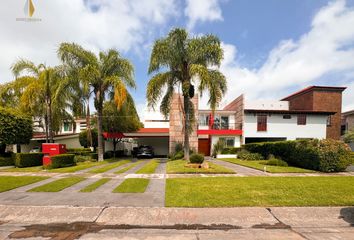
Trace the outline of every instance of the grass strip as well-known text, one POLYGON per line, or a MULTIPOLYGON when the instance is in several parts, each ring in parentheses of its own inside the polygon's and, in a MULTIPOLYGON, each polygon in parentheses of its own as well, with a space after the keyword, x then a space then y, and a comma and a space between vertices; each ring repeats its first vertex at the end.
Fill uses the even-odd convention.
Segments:
POLYGON ((58 180, 45 184, 29 190, 29 192, 57 192, 62 191, 62 190, 80 182, 86 179, 82 177, 68 177, 66 178, 58 179, 58 180))
POLYGON ((159 161, 154 159, 150 161, 137 171, 135 172, 138 174, 150 174, 155 173, 156 169, 159 165, 160 163, 159 161))
POLYGON ((340 176, 327 177, 227 177, 205 178, 191 178, 167 179, 166 186, 166 200, 165 205, 169 207, 228 207, 251 206, 267 207, 268 206, 354 206, 354 177, 340 176))
POLYGON ((129 178, 125 180, 120 184, 120 185, 113 190, 113 193, 141 193, 145 192, 150 180, 149 179, 135 178, 129 178))
POLYGON ((184 160, 176 160, 172 161, 168 161, 167 164, 167 173, 172 174, 194 173, 202 173, 211 174, 215 173, 220 174, 226 173, 224 174, 231 174, 236 173, 232 170, 224 167, 210 162, 208 162, 209 166, 209 168, 208 169, 204 168, 194 168, 186 167, 187 162, 184 160))
POLYGON ((41 166, 37 166, 33 167, 21 168, 13 167, 15 168, 2 169, 1 172, 39 172, 43 170, 43 167, 41 166))
POLYGON ((103 173, 115 168, 116 168, 131 162, 130 160, 123 160, 113 163, 107 165, 102 167, 103 168, 92 169, 94 170, 89 171, 89 173, 103 173))
POLYGON ((48 179, 48 177, 34 176, 0 176, 0 192, 3 192, 8 191, 13 189, 31 184, 48 179))
POLYGON ((102 161, 98 162, 80 162, 75 166, 60 168, 48 170, 48 172, 65 173, 70 173, 75 172, 89 168, 96 166, 102 165, 108 163, 105 161, 102 161))
POLYGON ((103 178, 91 184, 80 190, 80 192, 91 192, 95 190, 106 183, 112 179, 109 178, 103 178))
POLYGON ((317 172, 312 170, 295 167, 289 166, 288 167, 278 166, 265 165, 266 162, 267 164, 267 160, 254 161, 250 161, 237 159, 217 159, 224 161, 248 167, 259 170, 264 171, 264 167, 266 167, 266 171, 272 173, 312 173, 317 172))
POLYGON ((130 165, 115 172, 115 174, 118 174, 123 173, 129 170, 138 165, 141 161, 136 161, 138 162, 133 163, 130 165))

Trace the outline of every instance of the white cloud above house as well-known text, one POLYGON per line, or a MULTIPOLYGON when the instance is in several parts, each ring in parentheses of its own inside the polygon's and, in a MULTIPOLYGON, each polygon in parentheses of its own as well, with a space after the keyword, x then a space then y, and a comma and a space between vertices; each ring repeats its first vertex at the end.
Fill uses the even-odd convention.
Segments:
POLYGON ((221 21, 223 20, 222 11, 220 5, 220 0, 186 0, 186 7, 184 12, 188 19, 187 28, 191 30, 195 27, 195 25, 199 22, 203 23, 204 22, 221 21))
MULTIPOLYGON (((314 85, 320 80, 330 74, 337 74, 336 80, 327 80, 325 84, 337 86, 348 86, 343 99, 344 111, 354 107, 354 89, 353 76, 346 79, 345 75, 354 73, 354 9, 346 7, 345 1, 337 1, 329 4, 318 11, 313 18, 310 31, 302 35, 298 40, 290 39, 281 41, 269 54, 266 60, 260 68, 256 69, 250 69, 241 66, 237 59, 237 49, 235 45, 223 43, 224 53, 224 58, 221 69, 228 81, 228 92, 225 98, 225 102, 229 102, 242 93, 246 93, 249 98, 254 99, 276 99, 287 96, 290 88, 294 89, 314 85), (343 78, 338 79, 338 76, 343 76, 343 78)), ((206 99, 202 99, 202 104, 206 105, 206 99)))

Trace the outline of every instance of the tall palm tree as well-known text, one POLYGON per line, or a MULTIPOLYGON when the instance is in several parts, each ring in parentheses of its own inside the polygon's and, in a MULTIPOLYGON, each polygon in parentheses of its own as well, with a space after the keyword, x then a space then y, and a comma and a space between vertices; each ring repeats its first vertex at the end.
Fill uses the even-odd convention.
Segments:
POLYGON ((184 151, 185 159, 189 160, 189 136, 194 114, 193 113, 193 106, 190 100, 194 93, 194 89, 193 82, 197 82, 200 95, 206 90, 209 94, 209 99, 208 103, 213 111, 216 109, 227 89, 227 85, 226 80, 223 74, 217 70, 223 58, 223 51, 220 44, 220 40, 215 35, 208 35, 190 38, 186 30, 177 28, 170 31, 167 37, 157 40, 154 44, 150 59, 149 74, 153 73, 155 74, 148 83, 146 96, 150 107, 154 108, 162 96, 162 93, 165 91, 160 107, 160 110, 167 119, 170 110, 170 106, 173 93, 176 88, 181 88, 183 97, 183 107, 184 119, 183 123, 184 131, 184 151))
POLYGON ((61 121, 64 115, 65 119, 70 116, 66 109, 68 107, 68 103, 63 95, 65 95, 64 88, 61 87, 62 79, 65 78, 61 67, 48 67, 43 64, 36 65, 32 62, 24 59, 21 59, 11 66, 12 71, 16 78, 14 86, 18 83, 27 82, 21 95, 21 107, 31 112, 33 116, 39 116, 44 115, 46 138, 46 142, 54 142, 54 130, 58 130, 61 121), (52 128, 54 123, 55 129, 52 128))
POLYGON ((94 103, 97 113, 98 146, 98 153, 99 161, 103 161, 104 143, 102 133, 102 118, 103 104, 107 93, 114 92, 114 99, 118 108, 121 107, 125 100, 127 95, 127 87, 135 88, 135 82, 133 76, 134 69, 131 63, 120 55, 117 50, 111 49, 105 52, 100 52, 98 56, 91 52, 74 43, 61 43, 58 52, 59 57, 65 64, 78 69, 85 73, 84 75, 93 91, 94 95, 94 103))

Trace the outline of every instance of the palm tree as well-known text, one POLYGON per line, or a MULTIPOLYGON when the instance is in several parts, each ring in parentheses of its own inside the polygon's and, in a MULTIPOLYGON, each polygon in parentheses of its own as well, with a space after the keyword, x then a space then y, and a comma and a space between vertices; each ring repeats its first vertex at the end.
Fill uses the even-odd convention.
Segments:
POLYGON ((24 59, 21 59, 11 66, 12 71, 16 78, 13 86, 19 85, 25 89, 21 93, 21 98, 20 103, 22 108, 29 112, 34 116, 39 116, 44 115, 46 138, 46 142, 54 142, 54 130, 58 130, 62 118, 67 118, 71 115, 65 110, 69 105, 67 101, 66 94, 62 85, 62 81, 65 77, 60 66, 52 68, 53 67, 48 67, 43 64, 36 65, 32 62, 24 59), (20 85, 24 82, 27 84, 24 86, 20 85), (53 123, 55 127, 53 130, 53 123))
POLYGON ((148 83, 146 95, 149 107, 154 108, 162 96, 165 89, 165 93, 160 106, 160 110, 166 119, 170 111, 170 105, 174 90, 181 87, 183 98, 183 107, 184 119, 183 123, 184 131, 184 151, 185 159, 189 160, 189 136, 192 124, 190 124, 194 119, 193 106, 190 100, 194 93, 194 87, 192 83, 198 80, 198 90, 201 96, 205 89, 209 94, 209 99, 208 103, 213 111, 215 110, 225 93, 227 88, 226 80, 223 74, 217 70, 223 57, 223 51, 220 44, 220 40, 215 35, 208 35, 190 38, 184 29, 177 28, 170 31, 167 37, 157 40, 154 44, 150 59, 149 74, 155 73, 148 83))
POLYGON ((135 82, 133 78, 133 72, 134 72, 132 64, 126 59, 120 56, 117 50, 111 49, 106 52, 100 52, 97 58, 92 52, 81 47, 81 46, 74 43, 61 43, 58 52, 59 57, 66 65, 80 69, 83 74, 89 83, 90 87, 93 89, 94 99, 94 103, 97 113, 98 146, 98 153, 99 161, 103 161, 103 155, 104 151, 103 147, 102 124, 102 119, 103 105, 107 92, 114 92, 114 99, 119 109, 123 104, 127 95, 127 87, 135 88, 135 82))

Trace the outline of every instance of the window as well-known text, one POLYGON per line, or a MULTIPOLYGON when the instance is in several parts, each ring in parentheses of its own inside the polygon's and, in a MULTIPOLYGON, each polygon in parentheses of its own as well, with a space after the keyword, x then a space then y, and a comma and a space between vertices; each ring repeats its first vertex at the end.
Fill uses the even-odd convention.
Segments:
POLYGON ((332 116, 328 116, 327 119, 327 127, 331 126, 332 124, 332 116))
POLYGON ((221 129, 229 129, 229 117, 227 116, 221 116, 221 129))
POLYGON ((67 131, 72 131, 72 124, 67 122, 64 122, 64 131, 69 132, 67 131))
POLYGON ((229 138, 218 138, 223 141, 224 141, 224 142, 227 148, 228 147, 234 147, 235 145, 235 138, 227 137, 229 138))
POLYGON ((304 114, 299 114, 297 117, 297 125, 306 125, 306 115, 304 114))
POLYGON ((257 115, 257 131, 267 131, 267 115, 257 115))
POLYGON ((202 126, 208 126, 209 124, 209 114, 202 114, 200 115, 199 116, 199 125, 202 126))
POLYGON ((288 115, 283 115, 283 119, 291 119, 291 115, 287 114, 288 115))

